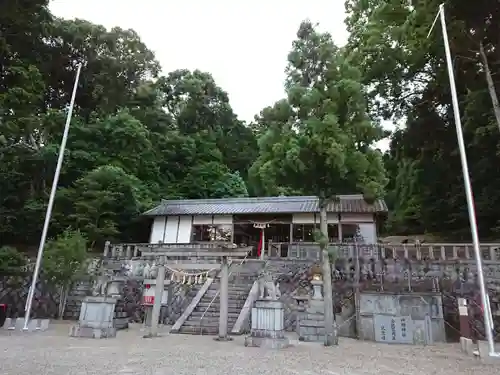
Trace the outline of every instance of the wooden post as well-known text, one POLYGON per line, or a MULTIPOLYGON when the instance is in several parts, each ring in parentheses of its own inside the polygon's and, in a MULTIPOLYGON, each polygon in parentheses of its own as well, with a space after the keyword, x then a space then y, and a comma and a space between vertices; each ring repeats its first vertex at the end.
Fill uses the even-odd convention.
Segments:
POLYGON ((265 228, 262 228, 261 231, 262 246, 260 254, 260 259, 262 260, 264 259, 265 245, 265 228))
POLYGON ((165 268, 162 264, 158 268, 158 274, 156 279, 155 294, 155 298, 151 314, 151 323, 150 330, 149 334, 144 337, 154 337, 158 336, 158 330, 159 320, 161 309, 162 298, 164 289, 165 275, 165 268))
POLYGON ((228 294, 229 272, 228 258, 223 255, 222 260, 220 276, 220 292, 219 299, 220 297, 219 328, 219 332, 218 336, 215 340, 222 341, 230 341, 231 339, 228 335, 228 294))

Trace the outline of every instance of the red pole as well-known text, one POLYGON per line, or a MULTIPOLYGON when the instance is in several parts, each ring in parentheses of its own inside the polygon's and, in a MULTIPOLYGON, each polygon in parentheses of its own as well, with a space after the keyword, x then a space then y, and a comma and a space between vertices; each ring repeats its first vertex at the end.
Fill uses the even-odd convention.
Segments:
POLYGON ((262 248, 263 242, 262 244, 263 236, 263 230, 262 228, 260 235, 260 236, 257 252, 257 257, 259 257, 260 258, 262 250, 262 248))

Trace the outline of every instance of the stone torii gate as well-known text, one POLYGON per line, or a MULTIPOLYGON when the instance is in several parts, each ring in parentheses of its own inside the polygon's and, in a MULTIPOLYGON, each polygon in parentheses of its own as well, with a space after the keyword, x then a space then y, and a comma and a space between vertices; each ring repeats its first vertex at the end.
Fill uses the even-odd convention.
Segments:
MULTIPOLYGON (((122 261, 121 267, 128 262, 130 279, 138 279, 146 282, 145 275, 135 275, 133 268, 141 267, 149 261, 153 261, 157 268, 155 295, 151 316, 151 329, 147 337, 152 337, 158 335, 158 325, 167 268, 174 268, 178 270, 220 270, 220 302, 219 333, 217 339, 223 341, 228 339, 228 300, 229 268, 232 261, 245 258, 252 251, 251 247, 241 247, 227 243, 216 242, 212 243, 188 244, 161 244, 115 245, 105 244, 104 259, 122 261), (134 266, 130 266, 131 262, 135 262, 134 266)), ((204 286, 173 327, 173 331, 179 328, 191 313, 201 297, 214 279, 206 280, 204 286)))

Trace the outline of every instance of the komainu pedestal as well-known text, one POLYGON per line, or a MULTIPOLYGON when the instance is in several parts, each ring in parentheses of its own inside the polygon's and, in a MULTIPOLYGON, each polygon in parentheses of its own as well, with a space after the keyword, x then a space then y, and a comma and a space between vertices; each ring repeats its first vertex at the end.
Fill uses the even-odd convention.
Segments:
POLYGON ((110 297, 102 297, 97 296, 93 297, 86 297, 82 304, 80 314, 79 323, 71 327, 70 332, 70 336, 74 337, 101 338, 112 338, 116 336, 116 329, 114 325, 114 312, 117 299, 110 297))
POLYGON ((284 307, 282 302, 277 300, 257 300, 254 307, 252 308, 251 319, 251 334, 245 338, 245 346, 258 347, 277 349, 285 348, 291 345, 289 339, 285 337, 284 326, 284 307))

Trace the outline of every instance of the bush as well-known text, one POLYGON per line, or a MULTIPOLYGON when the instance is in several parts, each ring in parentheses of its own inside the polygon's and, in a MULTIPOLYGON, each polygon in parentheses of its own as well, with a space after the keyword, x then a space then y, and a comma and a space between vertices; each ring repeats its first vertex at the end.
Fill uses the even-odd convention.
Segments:
POLYGON ((24 271, 27 264, 27 258, 14 247, 6 246, 0 247, 0 276, 7 275, 16 275, 20 274, 24 271))
POLYGON ((74 281, 84 274, 88 259, 87 250, 87 239, 78 231, 65 231, 61 236, 47 243, 43 261, 42 270, 45 280, 55 286, 60 288, 60 304, 59 317, 62 318, 68 293, 74 281))

